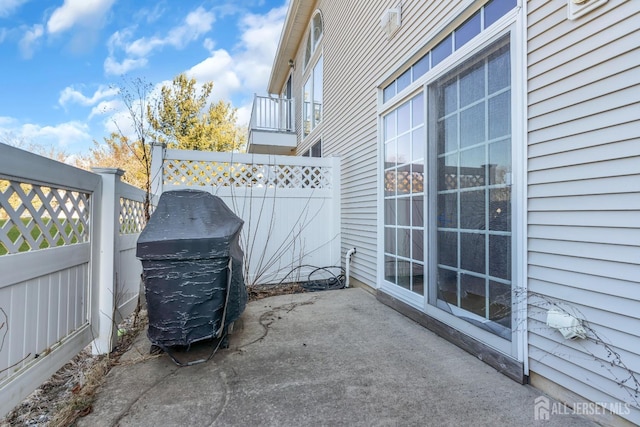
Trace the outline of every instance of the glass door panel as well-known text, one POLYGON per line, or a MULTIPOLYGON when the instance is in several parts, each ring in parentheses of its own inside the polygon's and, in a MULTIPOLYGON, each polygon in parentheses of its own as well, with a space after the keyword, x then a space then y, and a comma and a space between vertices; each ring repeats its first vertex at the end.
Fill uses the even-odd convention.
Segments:
POLYGON ((425 137, 424 94, 420 93, 383 117, 384 163, 384 268, 385 286, 400 293, 405 292, 411 298, 422 301, 425 293, 425 266, 424 229, 425 225, 424 206, 425 176, 424 141, 425 137))
POLYGON ((511 340, 511 250, 512 244, 511 221, 511 97, 509 39, 503 39, 488 49, 475 56, 430 86, 431 101, 429 125, 435 140, 431 143, 433 147, 434 181, 430 186, 433 216, 435 254, 430 258, 434 271, 430 303, 462 319, 505 339, 511 340))

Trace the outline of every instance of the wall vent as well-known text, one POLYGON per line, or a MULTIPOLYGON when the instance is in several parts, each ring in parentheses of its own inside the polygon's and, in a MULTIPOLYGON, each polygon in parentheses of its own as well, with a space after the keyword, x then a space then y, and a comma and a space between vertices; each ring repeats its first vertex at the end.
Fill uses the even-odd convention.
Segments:
POLYGON ((569 20, 574 20, 590 12, 600 6, 601 6, 609 0, 567 0, 567 12, 569 20))
POLYGON ((385 32, 388 38, 390 38, 397 32, 401 25, 401 7, 387 9, 380 18, 380 23, 381 27, 385 32))

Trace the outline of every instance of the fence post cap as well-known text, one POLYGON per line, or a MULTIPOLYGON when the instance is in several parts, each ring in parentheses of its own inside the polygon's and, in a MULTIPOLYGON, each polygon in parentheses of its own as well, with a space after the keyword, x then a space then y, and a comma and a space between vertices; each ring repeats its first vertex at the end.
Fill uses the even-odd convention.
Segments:
POLYGON ((117 168, 94 167, 93 167, 91 169, 94 173, 101 174, 112 174, 120 176, 123 176, 125 172, 123 169, 117 168))

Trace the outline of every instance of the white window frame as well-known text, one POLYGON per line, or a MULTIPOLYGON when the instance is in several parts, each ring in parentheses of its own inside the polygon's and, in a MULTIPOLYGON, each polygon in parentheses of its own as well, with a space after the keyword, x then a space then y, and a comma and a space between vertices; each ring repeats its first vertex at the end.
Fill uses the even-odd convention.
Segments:
POLYGON ((309 26, 305 40, 304 55, 303 61, 304 65, 304 70, 308 70, 309 64, 313 63, 312 59, 320 46, 323 38, 324 32, 324 18, 320 10, 316 10, 310 19, 309 26), (322 27, 322 31, 319 37, 316 39, 313 33, 314 27, 314 21, 317 16, 319 16, 322 27), (307 52, 307 45, 310 45, 310 52, 307 52))
POLYGON ((322 156, 322 142, 323 141, 319 140, 318 141, 314 143, 305 151, 301 154, 301 156, 306 157, 312 157, 321 158, 322 156), (314 150, 319 150, 321 155, 317 156, 313 155, 314 150))
POLYGON ((302 94, 301 98, 302 110, 302 134, 303 140, 315 132, 314 131, 322 122, 324 114, 322 102, 323 80, 324 71, 323 58, 321 53, 315 60, 312 67, 309 67, 305 76, 304 83, 302 86, 302 94), (317 82, 316 67, 320 66, 319 72, 321 91, 321 95, 320 103, 316 101, 315 94, 317 87, 317 82), (310 110, 309 130, 306 129, 307 123, 307 117, 306 110, 308 106, 310 110), (305 100, 306 87, 309 82, 309 100, 305 100), (319 118, 315 115, 317 107, 319 110, 319 118))
POLYGON ((322 42, 324 34, 324 18, 320 10, 316 10, 313 15, 308 25, 304 56, 304 69, 303 73, 300 102, 301 108, 301 130, 302 140, 305 140, 309 135, 317 133, 314 131, 322 121, 324 114, 323 107, 321 98, 319 105, 319 120, 316 120, 316 100, 314 96, 317 87, 316 76, 316 68, 320 62, 321 66, 319 71, 321 90, 323 90, 323 85, 324 67, 322 42), (314 19, 319 15, 322 25, 322 32, 317 40, 313 38, 313 29, 314 19), (305 88, 309 82, 309 95, 310 115, 309 128, 307 129, 307 120, 306 113, 307 103, 305 99, 305 88), (311 46, 311 51, 307 58, 306 45, 310 40, 311 46))
MULTIPOLYGON (((525 363, 525 375, 528 371, 526 342, 527 284, 526 261, 526 199, 526 57, 526 22, 524 9, 521 1, 518 6, 506 14, 489 28, 483 31, 472 40, 438 64, 395 96, 383 103, 383 83, 378 86, 378 149, 380 154, 384 151, 383 129, 383 116, 399 106, 408 99, 423 91, 425 95, 425 121, 428 127, 428 87, 465 60, 489 46, 506 34, 510 34, 512 94, 512 173, 513 177, 512 192, 512 286, 518 288, 518 292, 513 293, 512 341, 508 341, 474 326, 467 322, 446 313, 428 302, 428 292, 422 297, 398 287, 386 285, 384 277, 384 198, 383 182, 384 160, 379 154, 378 175, 378 282, 383 290, 402 301, 451 326, 474 337, 504 353, 525 363)), ((429 264, 432 255, 428 247, 430 230, 426 229, 430 216, 429 195, 425 193, 425 264, 429 264)), ((429 156, 425 160, 425 173, 429 173, 429 156)), ((433 42, 434 47, 439 40, 433 42)))

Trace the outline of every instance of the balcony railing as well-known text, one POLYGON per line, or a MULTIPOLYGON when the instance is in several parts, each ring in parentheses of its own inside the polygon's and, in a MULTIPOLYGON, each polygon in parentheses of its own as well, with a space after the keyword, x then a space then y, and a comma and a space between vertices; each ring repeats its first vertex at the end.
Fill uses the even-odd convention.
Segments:
POLYGON ((261 96, 255 95, 249 128, 247 152, 252 153, 283 155, 289 155, 294 154, 297 142, 294 117, 295 117, 294 99, 290 99, 275 97, 261 96))
POLYGON ((250 124, 250 131, 255 130, 266 130, 282 132, 295 132, 294 111, 294 99, 268 97, 255 95, 250 124))

